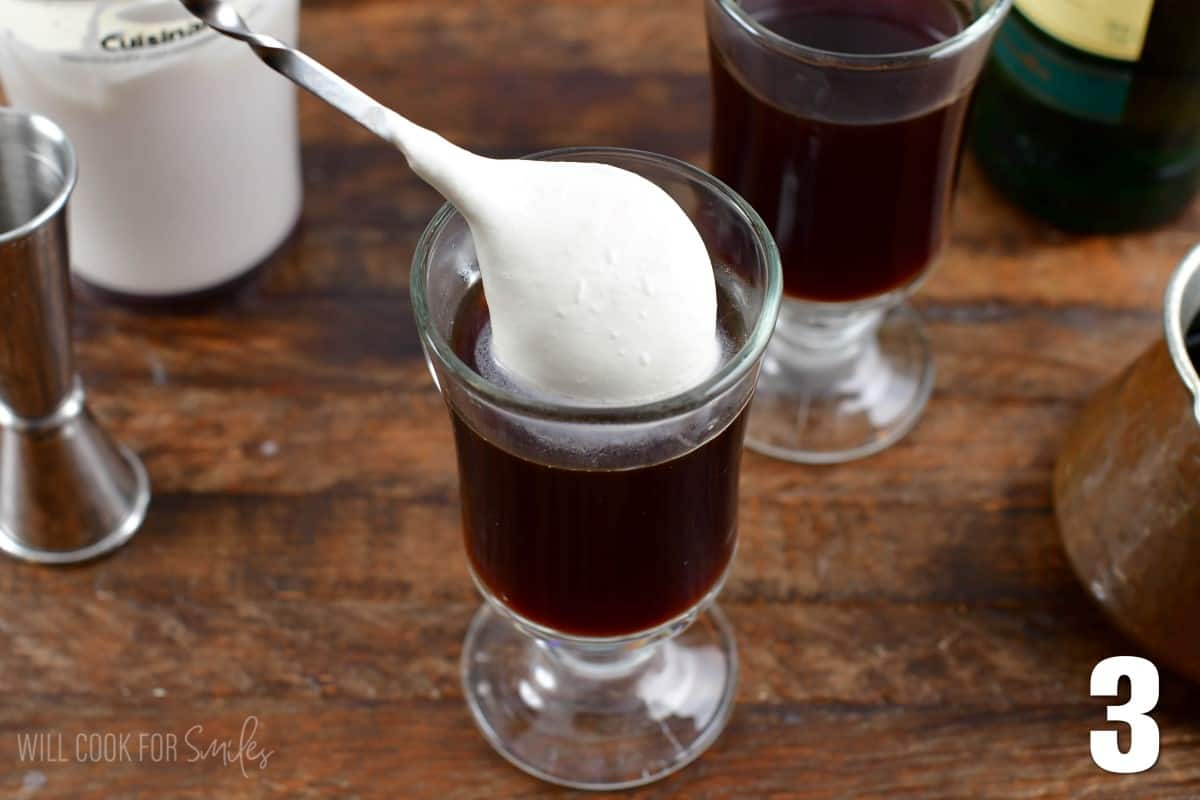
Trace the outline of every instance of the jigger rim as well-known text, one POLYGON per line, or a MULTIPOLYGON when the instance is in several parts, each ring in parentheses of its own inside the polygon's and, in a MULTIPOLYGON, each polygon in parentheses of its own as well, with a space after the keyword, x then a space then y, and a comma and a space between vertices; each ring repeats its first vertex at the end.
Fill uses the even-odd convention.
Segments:
MULTIPOLYGON (((50 118, 38 113, 7 107, 0 107, 0 148, 15 147, 30 139, 23 136, 11 136, 12 131, 32 132, 34 136, 50 144, 56 153, 58 163, 49 163, 41 159, 47 166, 60 173, 63 183, 59 190, 46 206, 28 220, 10 230, 0 230, 0 245, 26 237, 43 226, 63 210, 76 185, 78 174, 77 158, 74 147, 64 130, 50 118)), ((29 152, 30 157, 37 158, 37 153, 29 152)))

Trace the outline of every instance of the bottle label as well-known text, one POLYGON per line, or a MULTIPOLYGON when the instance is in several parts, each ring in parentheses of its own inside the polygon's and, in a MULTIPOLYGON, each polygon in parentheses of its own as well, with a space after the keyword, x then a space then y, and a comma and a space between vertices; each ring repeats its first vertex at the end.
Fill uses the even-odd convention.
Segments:
MULTIPOLYGON (((205 42, 217 40, 218 36, 192 15, 176 0, 119 0, 115 2, 67 2, 48 0, 0 0, 0 48, 5 37, 26 50, 55 55, 64 61, 103 65, 129 63, 167 57, 205 42)), ((263 0, 231 0, 238 11, 252 23, 265 5, 263 0)))
POLYGON ((173 8, 167 3, 151 0, 151 2, 135 3, 124 6, 101 7, 97 16, 89 22, 89 50, 93 54, 132 54, 142 51, 169 50, 185 45, 197 36, 208 33, 206 25, 186 12, 182 7, 173 8))
POLYGON ((1049 35, 1075 48, 1096 55, 1122 61, 1137 61, 1141 55, 1155 0, 1014 0, 1015 7, 1028 19, 1049 35))
POLYGON ((1132 77, 1127 67, 1071 57, 1048 43, 1021 18, 1012 18, 1002 26, 995 42, 993 53, 997 64, 1015 82, 1043 104, 1073 116, 1109 124, 1119 123, 1122 119, 1129 99, 1132 77))

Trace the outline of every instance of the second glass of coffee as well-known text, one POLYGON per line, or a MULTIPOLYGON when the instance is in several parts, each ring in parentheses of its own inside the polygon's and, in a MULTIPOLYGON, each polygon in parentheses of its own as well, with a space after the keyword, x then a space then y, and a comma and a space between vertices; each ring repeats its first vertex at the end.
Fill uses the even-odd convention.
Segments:
POLYGON ((800 462, 830 463, 868 455, 893 444, 914 426, 928 399, 933 385, 933 363, 921 322, 902 302, 916 288, 942 250, 969 98, 994 33, 1012 0, 706 0, 713 89, 713 172, 745 197, 765 219, 779 246, 784 270, 785 296, 776 333, 765 358, 747 444, 769 455, 800 462))

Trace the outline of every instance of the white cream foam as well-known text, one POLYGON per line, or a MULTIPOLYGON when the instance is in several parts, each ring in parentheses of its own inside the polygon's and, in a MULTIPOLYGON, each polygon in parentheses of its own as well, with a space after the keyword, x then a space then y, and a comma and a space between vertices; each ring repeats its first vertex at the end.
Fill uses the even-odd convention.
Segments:
POLYGON ((571 401, 610 405, 643 403, 664 398, 694 387, 715 369, 720 350, 716 321, 717 299, 712 265, 700 234, 682 209, 664 190, 634 173, 603 164, 487 159, 468 152, 394 114, 388 119, 394 140, 416 173, 450 200, 467 220, 474 239, 491 320, 493 357, 517 384, 533 392, 571 401))

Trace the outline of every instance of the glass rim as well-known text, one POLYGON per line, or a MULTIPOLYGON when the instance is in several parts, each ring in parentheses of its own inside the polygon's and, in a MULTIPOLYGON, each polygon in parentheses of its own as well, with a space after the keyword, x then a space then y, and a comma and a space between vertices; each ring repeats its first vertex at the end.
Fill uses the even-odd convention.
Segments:
POLYGON ((450 221, 459 213, 451 203, 444 204, 424 229, 414 253, 410 283, 410 297, 419 334, 430 353, 473 392, 506 409, 544 419, 599 424, 647 422, 691 411, 717 398, 735 386, 764 352, 773 332, 782 296, 782 270, 779 252, 768 228, 750 204, 731 188, 702 169, 674 157, 629 148, 584 146, 558 148, 537 152, 522 157, 534 160, 551 160, 563 157, 618 156, 668 167, 697 181, 726 199, 740 214, 753 232, 756 245, 766 263, 767 275, 762 307, 743 345, 712 374, 688 390, 655 401, 623 405, 586 405, 536 399, 510 390, 486 379, 466 364, 433 325, 426 296, 426 267, 435 242, 450 221))
POLYGON ((709 0, 754 40, 781 55, 815 65, 865 71, 900 69, 918 66, 957 55, 978 42, 1002 21, 1014 0, 995 0, 990 7, 957 33, 940 42, 914 50, 877 54, 854 54, 827 50, 797 43, 771 30, 756 19, 742 7, 739 0, 709 0))
MULTIPOLYGON (((56 122, 41 114, 9 107, 0 107, 0 128, 15 130, 24 129, 53 146, 59 163, 47 163, 45 159, 39 159, 32 149, 26 148, 25 155, 50 167, 59 173, 62 183, 49 201, 27 220, 8 230, 0 229, 0 245, 26 238, 44 226, 64 209, 76 185, 78 172, 77 159, 73 145, 63 129, 56 122)), ((22 138, 17 136, 12 147, 22 146, 22 138)))
POLYGON ((1183 384, 1192 397, 1193 414, 1200 423, 1200 377, 1187 349, 1186 335, 1191 319, 1184 319, 1194 314, 1200 289, 1197 285, 1200 280, 1200 245, 1195 245, 1181 260, 1172 274, 1164 294, 1163 322, 1165 342, 1175 368, 1183 384))

